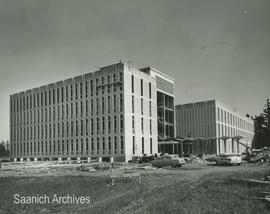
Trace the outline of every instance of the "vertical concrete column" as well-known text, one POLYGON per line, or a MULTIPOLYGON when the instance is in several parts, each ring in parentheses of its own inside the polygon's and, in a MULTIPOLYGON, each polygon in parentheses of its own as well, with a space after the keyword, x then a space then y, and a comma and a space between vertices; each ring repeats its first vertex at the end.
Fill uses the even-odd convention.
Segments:
POLYGON ((181 152, 183 155, 183 139, 181 142, 181 152))
POLYGON ((218 139, 218 154, 222 153, 221 152, 221 146, 220 139, 218 139))
POLYGON ((35 156, 34 161, 37 162, 38 160, 37 156, 36 158, 35 156))
POLYGON ((231 139, 232 143, 231 146, 232 144, 232 153, 234 153, 234 139, 233 138, 231 139))
POLYGON ((91 163, 91 157, 88 157, 88 163, 91 163))
POLYGON ((102 162, 102 157, 99 157, 98 160, 98 162, 102 162))
POLYGON ((239 154, 240 153, 239 148, 239 139, 237 139, 237 153, 239 154))
POLYGON ((111 163, 115 162, 114 161, 114 157, 111 157, 110 160, 111 163))
POLYGON ((174 155, 174 144, 172 142, 172 152, 174 155))
POLYGON ((224 142, 224 153, 228 152, 227 151, 227 145, 226 140, 225 138, 223 144, 224 142))
POLYGON ((17 158, 14 158, 14 162, 17 162, 17 158))

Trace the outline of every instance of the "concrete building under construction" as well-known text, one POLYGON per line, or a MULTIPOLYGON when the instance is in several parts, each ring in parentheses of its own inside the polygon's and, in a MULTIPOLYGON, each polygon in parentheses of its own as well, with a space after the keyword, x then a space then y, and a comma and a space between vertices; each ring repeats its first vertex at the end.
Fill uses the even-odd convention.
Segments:
POLYGON ((199 102, 177 105, 176 108, 176 137, 180 143, 170 147, 170 150, 174 150, 174 152, 180 152, 198 154, 209 154, 232 153, 240 153, 244 152, 251 147, 251 145, 254 133, 253 121, 242 114, 237 112, 230 107, 216 100, 212 100, 208 101, 199 102))
POLYGON ((158 140, 174 137, 174 80, 161 72, 151 67, 137 69, 130 63, 121 62, 101 68, 97 71, 14 94, 10 96, 10 135, 11 157, 15 160, 23 160, 80 159, 97 159, 101 161, 127 161, 135 154, 153 154, 158 152, 158 140))

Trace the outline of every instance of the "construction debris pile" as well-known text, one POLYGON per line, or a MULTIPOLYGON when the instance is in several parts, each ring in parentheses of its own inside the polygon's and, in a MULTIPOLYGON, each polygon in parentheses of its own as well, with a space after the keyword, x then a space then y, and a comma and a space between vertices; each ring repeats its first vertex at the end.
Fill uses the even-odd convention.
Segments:
POLYGON ((261 149, 252 150, 252 152, 246 154, 246 156, 242 159, 250 163, 257 163, 270 162, 270 147, 265 147, 261 149))
POLYGON ((186 157, 184 158, 187 164, 190 164, 188 163, 193 164, 201 164, 205 163, 205 160, 199 157, 194 155, 190 155, 190 157, 186 157))

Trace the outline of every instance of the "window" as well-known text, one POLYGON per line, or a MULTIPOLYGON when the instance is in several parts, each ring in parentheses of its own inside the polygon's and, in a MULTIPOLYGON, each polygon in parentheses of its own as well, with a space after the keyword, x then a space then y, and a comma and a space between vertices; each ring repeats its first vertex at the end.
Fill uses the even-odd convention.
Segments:
POLYGON ((91 96, 93 96, 93 80, 90 80, 90 86, 91 96))
MULTIPOLYGON (((43 107, 43 92, 41 92, 41 107, 43 107)), ((24 106, 25 104, 25 98, 23 100, 24 102, 24 106)))
POLYGON ((135 153, 135 136, 133 136, 133 146, 132 149, 134 155, 135 153))
POLYGON ((102 133, 105 134, 105 117, 102 117, 102 133))
POLYGON ((76 147, 75 151, 76 149, 76 154, 78 154, 79 148, 78 139, 76 139, 76 147))
POLYGON ((131 78, 132 92, 133 94, 134 92, 134 75, 132 75, 131 78))
POLYGON ((117 136, 114 136, 114 150, 116 155, 117 153, 117 146, 118 148, 117 143, 117 136))
POLYGON ((119 73, 120 79, 121 83, 123 80, 123 73, 121 72, 119 73))
POLYGON ((61 102, 60 101, 60 88, 57 88, 57 103, 61 102))
POLYGON ((123 115, 120 115, 120 131, 122 134, 124 127, 124 122, 123 115))
POLYGON ((76 119, 76 136, 78 136, 78 121, 76 119))
POLYGON ((66 103, 68 100, 68 86, 66 86, 66 103))
POLYGON ((145 114, 144 113, 143 104, 143 98, 141 98, 141 115, 145 114))
POLYGON ((76 102, 75 105, 75 113, 76 117, 75 115, 76 119, 78 116, 78 102, 76 102))
POLYGON ((81 117, 83 117, 83 112, 84 114, 83 107, 83 102, 81 100, 80 104, 81 110, 80 114, 81 112, 81 117))
POLYGON ((105 97, 102 97, 102 114, 105 114, 105 97))
POLYGON ((86 119, 86 135, 88 135, 89 127, 89 121, 90 120, 86 119))
POLYGON ((84 83, 80 82, 80 96, 81 100, 83 96, 83 84, 84 83))
MULTIPOLYGON (((85 148, 86 147, 85 149, 87 154, 89 153, 89 145, 88 138, 86 138, 85 148)), ((82 151, 83 151, 83 150, 82 149, 82 151)))
POLYGON ((96 113, 98 116, 99 112, 99 98, 96 98, 96 113))
POLYGON ((91 115, 95 114, 94 113, 94 103, 93 105, 94 102, 92 98, 90 102, 91 102, 91 115))
POLYGON ((99 142, 100 144, 99 139, 97 136, 97 146, 96 144, 97 148, 97 154, 99 154, 100 150, 99 152, 100 148, 99 142))
POLYGON ((132 95, 132 113, 134 113, 135 109, 135 104, 134 95, 132 95))
POLYGON ((78 97, 78 84, 75 84, 75 98, 77 101, 78 97))
POLYGON ((98 91, 99 79, 97 77, 96 82, 96 95, 98 95, 98 91))
MULTIPOLYGON (((39 106, 39 92, 37 95, 37 109, 39 106)), ((21 101, 20 106, 20 110, 22 110, 22 98, 19 100, 21 101)))
POLYGON ((82 155, 84 151, 84 146, 83 139, 81 139, 81 146, 80 151, 82 155))
POLYGON ((61 102, 64 102, 64 89, 65 88, 61 87, 61 102))
POLYGON ((142 137, 142 154, 144 154, 144 137, 142 137))
POLYGON ((102 146, 103 154, 105 154, 105 148, 106 150, 105 145, 105 137, 103 137, 102 140, 102 146))
POLYGON ((73 139, 71 139, 71 152, 72 154, 74 150, 74 146, 73 139))
POLYGON ((81 136, 83 136, 84 131, 83 120, 81 120, 81 136))
POLYGON ((109 149, 108 153, 111 154, 111 137, 109 135, 108 140, 108 151, 109 149))
POLYGON ((132 116, 132 128, 134 134, 135 132, 135 118, 136 117, 132 116))
POLYGON ((149 99, 153 98, 152 97, 152 90, 151 83, 149 83, 149 99))
POLYGON ((122 136, 119 138, 121 139, 120 142, 121 154, 125 153, 124 152, 124 137, 122 136))
POLYGON ((98 135, 99 133, 99 118, 96 118, 96 131, 98 135))
POLYGON ((87 99, 88 95, 88 81, 85 81, 85 96, 87 99))
POLYGON ((71 84, 70 89, 70 100, 73 100, 73 86, 71 84))
POLYGON ((107 110, 109 114, 111 111, 111 98, 112 97, 108 96, 108 103, 107 110))
POLYGON ((120 94, 120 112, 123 112, 123 94, 120 94))
POLYGON ((115 114, 114 119, 114 133, 117 133, 117 116, 115 114))
POLYGON ((117 98, 115 94, 113 97, 113 101, 114 105, 113 103, 114 107, 114 113, 118 112, 117 111, 117 98))
POLYGON ((144 132, 144 118, 141 118, 141 125, 142 135, 144 132))
POLYGON ((152 154, 153 153, 152 148, 152 138, 150 138, 150 154, 152 154))
POLYGON ((95 119, 91 118, 91 135, 95 134, 94 133, 94 120, 95 119))
POLYGON ((152 117, 152 104, 150 100, 149 103, 149 116, 152 117))
POLYGON ((94 138, 91 138, 91 149, 93 155, 94 153, 94 138))
POLYGON ((86 114, 87 117, 88 115, 89 105, 89 101, 87 99, 86 102, 86 108, 85 106, 86 110, 85 108, 86 114))
POLYGON ((152 135, 152 120, 150 118, 149 123, 149 127, 150 125, 149 129, 150 127, 150 135, 152 135))
POLYGON ((112 117, 108 116, 108 131, 109 135, 111 131, 111 118, 112 117))
POLYGON ((141 79, 140 83, 141 81, 141 96, 143 96, 143 79, 141 79))

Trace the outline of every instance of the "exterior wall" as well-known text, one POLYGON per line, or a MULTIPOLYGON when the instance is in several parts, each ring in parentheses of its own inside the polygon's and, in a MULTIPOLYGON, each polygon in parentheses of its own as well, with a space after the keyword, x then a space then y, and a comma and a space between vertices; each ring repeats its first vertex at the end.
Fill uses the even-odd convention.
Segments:
POLYGON ((203 154, 212 153, 241 153, 246 151, 246 147, 240 144, 239 144, 238 148, 236 143, 232 141, 231 137, 243 136, 244 138, 239 141, 246 145, 251 146, 253 135, 253 121, 236 112, 229 107, 215 100, 185 104, 176 106, 176 130, 178 138, 193 138, 198 140, 194 144, 194 151, 198 153, 205 153, 203 154), (223 137, 228 137, 227 141, 217 138, 222 138, 223 137))
POLYGON ((133 155, 140 155, 145 153, 149 154, 149 153, 153 154, 158 152, 157 131, 157 116, 156 93, 156 82, 155 78, 154 78, 130 65, 125 65, 124 79, 125 85, 124 92, 125 108, 125 121, 126 127, 125 134, 125 140, 130 143, 126 144, 125 152, 128 160, 133 155), (143 96, 141 93, 141 80, 143 84, 143 96), (134 85, 132 88, 132 77, 134 85), (151 86, 151 93, 150 90, 149 83, 151 86), (150 131, 150 122, 152 126, 150 131), (142 126, 142 118, 143 120, 143 129, 142 126), (142 104, 143 106, 143 113, 142 110, 142 104), (150 145, 152 141, 152 146, 150 145))
POLYGON ((210 137, 214 137, 216 136, 215 127, 215 102, 213 101, 205 101, 207 102, 189 103, 191 104, 177 105, 176 108, 176 129, 177 137, 179 138, 183 137, 184 138, 197 138, 204 137, 202 138, 210 137))
MULTIPOLYGON (((217 101, 216 104, 216 136, 218 137, 227 136, 229 137, 240 136, 244 137, 240 141, 244 144, 250 147, 251 147, 252 140, 254 135, 254 128, 253 121, 250 119, 241 114, 236 112, 231 108, 217 101)), ((221 143, 220 149, 220 153, 230 152, 238 150, 237 149, 235 145, 236 144, 233 144, 231 139, 228 139, 226 143, 222 142, 221 143)), ((245 152, 246 151, 246 147, 240 144, 239 147, 239 153, 245 152)))
POLYGON ((117 161, 127 161, 133 154, 150 153, 157 153, 157 98, 156 79, 148 74, 134 68, 129 68, 131 66, 122 62, 102 68, 98 71, 22 92, 10 96, 10 129, 11 157, 23 159, 42 159, 65 158, 105 158, 108 160, 111 156, 117 161), (134 77, 134 93, 131 89, 131 77, 132 73, 134 77), (132 123, 132 115, 135 119, 135 126, 133 132, 132 123), (134 96, 134 112, 132 112, 132 96, 134 96), (143 95, 141 95, 141 78, 143 83, 143 95), (141 112, 141 99, 143 102, 143 116, 141 112), (144 137, 144 151, 142 151, 142 140, 144 137), (149 85, 151 82, 151 98, 149 92, 149 85), (150 130, 150 121, 152 121, 152 133, 150 130), (141 120, 143 117, 143 133, 141 120), (133 135, 135 139, 134 148, 133 143, 133 135), (152 142, 152 149, 150 149, 150 142, 152 142), (150 112, 150 102, 151 104, 151 115, 150 112))
POLYGON ((170 77, 151 67, 147 67, 145 68, 139 69, 148 74, 152 77, 156 79, 157 97, 157 103, 158 131, 158 140, 161 141, 165 140, 174 139, 175 137, 175 97, 174 93, 175 89, 174 88, 175 84, 174 83, 174 79, 170 77))
POLYGON ((123 64, 117 64, 100 69, 99 71, 52 84, 17 94, 11 96, 11 125, 10 129, 11 139, 11 156, 22 158, 60 158, 91 157, 95 158, 102 157, 113 157, 124 160, 124 124, 121 128, 121 119, 124 120, 123 97, 123 64), (108 75, 111 81, 108 84, 108 75), (108 127, 110 119, 110 127, 108 127), (110 104, 108 103, 110 98, 110 104))

